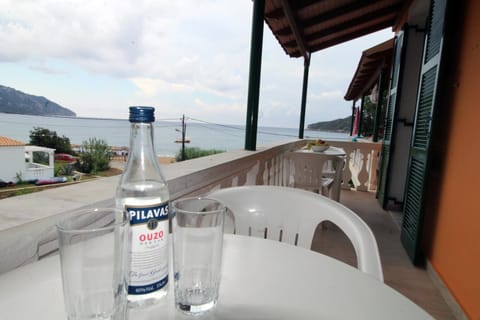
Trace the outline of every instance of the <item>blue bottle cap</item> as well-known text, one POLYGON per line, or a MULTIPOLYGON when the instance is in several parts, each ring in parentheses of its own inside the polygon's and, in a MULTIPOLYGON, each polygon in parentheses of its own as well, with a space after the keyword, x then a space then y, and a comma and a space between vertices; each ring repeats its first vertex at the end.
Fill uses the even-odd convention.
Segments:
POLYGON ((128 109, 130 110, 129 121, 132 122, 136 123, 141 122, 153 122, 155 121, 154 112, 155 109, 153 107, 141 106, 132 106, 128 109))

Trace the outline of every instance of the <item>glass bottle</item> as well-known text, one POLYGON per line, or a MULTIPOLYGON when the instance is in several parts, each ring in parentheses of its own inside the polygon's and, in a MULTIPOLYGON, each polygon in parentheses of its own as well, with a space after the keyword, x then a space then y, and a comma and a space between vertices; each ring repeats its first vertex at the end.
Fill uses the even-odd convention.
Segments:
POLYGON ((154 107, 135 106, 130 108, 130 144, 127 164, 116 191, 116 206, 127 211, 130 218, 131 229, 130 272, 128 287, 128 301, 129 307, 135 307, 153 304, 167 294, 168 288, 168 241, 169 227, 168 216, 169 194, 167 183, 161 171, 154 148, 153 137, 154 107))

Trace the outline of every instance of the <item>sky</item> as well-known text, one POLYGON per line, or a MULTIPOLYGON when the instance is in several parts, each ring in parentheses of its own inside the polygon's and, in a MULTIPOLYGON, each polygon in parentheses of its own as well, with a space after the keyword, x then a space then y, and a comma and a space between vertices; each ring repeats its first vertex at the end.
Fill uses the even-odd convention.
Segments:
MULTIPOLYGON (((127 119, 130 105, 142 105, 155 106, 156 119, 179 119, 183 114, 189 118, 215 123, 244 125, 246 113, 252 13, 253 2, 249 0, 193 0, 171 1, 144 0, 0 0, 0 85, 8 86, 29 94, 43 96, 75 112, 77 116, 86 117, 127 119)), ((351 113, 352 102, 347 102, 343 98, 358 64, 362 51, 393 37, 391 28, 312 54, 309 77, 305 124, 347 117, 351 113)), ((288 57, 265 23, 264 32, 258 126, 298 127, 301 101, 303 74, 303 59, 288 57)))

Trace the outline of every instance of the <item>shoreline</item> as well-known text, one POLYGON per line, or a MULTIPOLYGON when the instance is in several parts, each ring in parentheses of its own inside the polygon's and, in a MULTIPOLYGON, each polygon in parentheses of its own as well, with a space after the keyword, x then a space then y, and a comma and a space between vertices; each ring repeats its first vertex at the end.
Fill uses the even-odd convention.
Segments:
MULTIPOLYGON (((176 161, 175 157, 169 156, 157 156, 158 162, 162 165, 167 165, 173 163, 177 162, 176 161)), ((110 163, 111 165, 116 163, 121 164, 126 164, 127 157, 125 156, 115 156, 110 159, 110 163)), ((114 165, 114 167, 123 170, 123 165, 114 165)))
POLYGON ((160 164, 165 164, 163 165, 169 164, 177 162, 176 161, 175 157, 163 156, 159 156, 157 157, 160 164))

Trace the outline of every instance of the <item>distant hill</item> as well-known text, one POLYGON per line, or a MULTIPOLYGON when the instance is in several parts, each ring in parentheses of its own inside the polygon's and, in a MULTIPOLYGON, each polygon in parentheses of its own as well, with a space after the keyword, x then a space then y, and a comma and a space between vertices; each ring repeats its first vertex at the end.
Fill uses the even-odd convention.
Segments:
POLYGON ((41 96, 36 96, 24 93, 9 87, 0 85, 0 112, 7 113, 50 116, 77 116, 74 112, 41 96))
POLYGON ((338 119, 330 121, 319 122, 311 124, 310 124, 306 127, 311 130, 327 131, 342 132, 350 132, 351 125, 351 121, 352 117, 348 115, 348 117, 342 119, 338 119))

